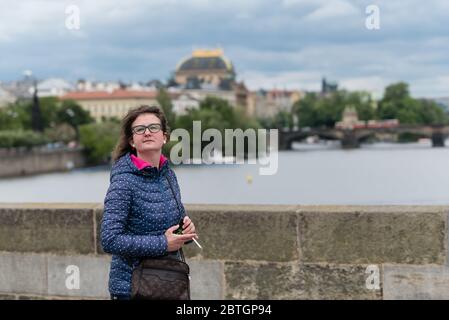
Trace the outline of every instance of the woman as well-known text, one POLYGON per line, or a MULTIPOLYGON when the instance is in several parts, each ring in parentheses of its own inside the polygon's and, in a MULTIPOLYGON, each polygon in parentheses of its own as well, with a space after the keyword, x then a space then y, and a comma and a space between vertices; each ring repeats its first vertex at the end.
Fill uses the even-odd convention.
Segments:
POLYGON ((168 255, 180 259, 179 250, 184 244, 192 241, 193 237, 197 238, 194 224, 186 215, 185 210, 181 202, 180 190, 175 173, 169 166, 167 158, 162 154, 161 150, 169 137, 169 128, 164 114, 158 107, 142 106, 127 113, 122 122, 121 135, 112 157, 114 163, 112 167, 110 178, 110 185, 104 201, 104 212, 101 228, 101 241, 104 251, 113 255, 110 270, 109 289, 112 299, 131 299, 131 279, 133 268, 137 266, 140 257, 146 257, 168 255), (183 235, 174 234, 179 222, 184 216, 183 235), (167 179, 170 180, 177 202, 174 196, 167 179))

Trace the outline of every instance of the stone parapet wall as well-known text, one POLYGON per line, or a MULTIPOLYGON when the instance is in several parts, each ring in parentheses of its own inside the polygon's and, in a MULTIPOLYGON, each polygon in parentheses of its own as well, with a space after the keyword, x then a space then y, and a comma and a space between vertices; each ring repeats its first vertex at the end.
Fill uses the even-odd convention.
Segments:
MULTIPOLYGON (((203 250, 190 243, 185 252, 192 271, 192 299, 449 299, 448 236, 448 206, 339 206, 195 205, 185 205, 188 214, 196 224, 203 250)), ((109 299, 107 288, 110 256, 102 251, 99 237, 103 206, 97 203, 75 204, 42 204, 34 203, 14 204, 2 203, 0 207, 0 298, 9 299, 109 299), (67 289, 66 282, 70 274, 69 266, 78 266, 80 275, 80 289, 67 289)))

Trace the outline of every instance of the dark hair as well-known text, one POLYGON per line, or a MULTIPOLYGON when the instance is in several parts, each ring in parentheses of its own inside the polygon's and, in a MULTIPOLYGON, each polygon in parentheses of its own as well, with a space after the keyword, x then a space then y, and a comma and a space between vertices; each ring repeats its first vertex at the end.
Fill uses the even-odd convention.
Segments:
POLYGON ((132 138, 133 134, 131 126, 132 124, 139 115, 149 113, 153 114, 160 119, 162 128, 162 130, 168 141, 170 134, 170 129, 167 120, 163 111, 159 107, 155 106, 142 105, 142 106, 129 110, 128 112, 122 120, 119 140, 114 149, 112 153, 112 162, 116 162, 117 160, 128 152, 135 154, 135 149, 131 147, 130 143, 129 143, 132 138))

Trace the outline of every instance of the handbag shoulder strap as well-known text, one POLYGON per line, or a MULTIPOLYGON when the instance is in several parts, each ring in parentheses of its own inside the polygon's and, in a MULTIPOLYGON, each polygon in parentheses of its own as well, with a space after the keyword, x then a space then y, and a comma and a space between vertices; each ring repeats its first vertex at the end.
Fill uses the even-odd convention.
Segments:
POLYGON ((175 199, 178 209, 182 216, 182 211, 180 207, 180 205, 177 198, 172 185, 169 178, 167 177, 169 176, 165 176, 165 178, 166 178, 173 195, 175 199))
MULTIPOLYGON (((177 198, 172 185, 168 176, 165 176, 165 178, 166 178, 170 188, 174 197, 179 211, 182 216, 182 211, 180 207, 180 205, 177 198)), ((184 254, 182 248, 179 249, 179 250, 181 258, 183 262, 187 262, 185 260, 184 254)))

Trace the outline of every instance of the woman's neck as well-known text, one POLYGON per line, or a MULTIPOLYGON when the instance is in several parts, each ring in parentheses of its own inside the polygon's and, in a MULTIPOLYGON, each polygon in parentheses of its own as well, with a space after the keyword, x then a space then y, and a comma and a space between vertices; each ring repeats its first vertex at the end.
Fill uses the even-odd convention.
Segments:
POLYGON ((144 160, 149 163, 153 166, 159 169, 159 164, 161 153, 160 149, 159 151, 148 151, 144 153, 139 153, 137 150, 137 157, 138 157, 144 160))

